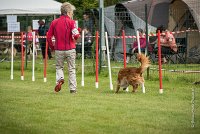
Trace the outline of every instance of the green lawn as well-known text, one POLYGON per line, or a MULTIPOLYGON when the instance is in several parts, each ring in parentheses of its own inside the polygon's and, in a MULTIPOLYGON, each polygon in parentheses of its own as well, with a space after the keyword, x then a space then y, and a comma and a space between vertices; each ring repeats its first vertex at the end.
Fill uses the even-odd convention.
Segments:
MULTIPOLYGON (((147 93, 143 94, 140 86, 137 93, 126 92, 121 90, 118 95, 109 89, 108 70, 103 68, 101 73, 99 76, 99 88, 95 89, 95 77, 93 73, 93 67, 86 67, 85 86, 81 88, 81 65, 79 60, 77 63, 77 71, 78 93, 74 95, 69 93, 67 82, 62 86, 62 90, 58 93, 54 93, 55 79, 55 66, 53 65, 53 61, 49 61, 48 67, 47 82, 43 82, 42 64, 37 63, 36 66, 35 82, 31 82, 31 64, 25 71, 25 81, 20 81, 20 63, 15 63, 14 70, 14 80, 10 80, 10 62, 1 62, 0 64, 0 134, 68 134, 105 134, 109 133, 116 134, 185 134, 200 134, 200 85, 195 86, 187 79, 189 76, 176 78, 171 79, 169 74, 165 74, 166 77, 163 81, 164 94, 159 94, 159 82, 157 77, 157 73, 150 71, 151 77, 145 82, 146 92, 147 93), (195 89, 195 127, 191 128, 192 112, 192 89, 195 89)), ((113 81, 114 89, 118 69, 112 69, 113 81)), ((65 78, 67 81, 67 74, 65 78)))

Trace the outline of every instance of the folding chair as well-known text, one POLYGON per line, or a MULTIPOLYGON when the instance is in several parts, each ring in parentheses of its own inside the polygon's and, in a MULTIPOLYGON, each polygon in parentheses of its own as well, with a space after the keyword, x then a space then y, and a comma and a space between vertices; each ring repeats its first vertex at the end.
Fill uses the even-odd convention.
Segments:
POLYGON ((176 57, 178 62, 181 63, 186 63, 186 59, 187 45, 186 38, 176 38, 176 42, 178 47, 177 56, 178 57, 176 57))

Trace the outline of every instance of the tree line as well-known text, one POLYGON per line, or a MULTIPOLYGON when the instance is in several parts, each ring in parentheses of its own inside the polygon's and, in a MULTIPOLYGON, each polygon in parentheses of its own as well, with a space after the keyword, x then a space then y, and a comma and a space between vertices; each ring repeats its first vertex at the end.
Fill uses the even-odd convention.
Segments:
MULTIPOLYGON (((75 6, 76 8, 74 19, 79 20, 80 24, 81 24, 83 18, 82 17, 84 12, 88 10, 94 9, 98 9, 99 5, 99 0, 55 0, 62 3, 67 2, 69 2, 75 6)), ((104 0, 104 5, 105 7, 113 5, 123 1, 128 1, 126 0, 104 0)))

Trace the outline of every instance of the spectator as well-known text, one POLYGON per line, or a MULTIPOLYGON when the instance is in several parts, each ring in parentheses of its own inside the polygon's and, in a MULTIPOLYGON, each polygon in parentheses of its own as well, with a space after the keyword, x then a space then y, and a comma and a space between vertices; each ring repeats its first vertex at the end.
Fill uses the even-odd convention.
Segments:
POLYGON ((32 54, 33 48, 32 46, 33 42, 32 31, 33 33, 32 28, 33 27, 29 26, 27 28, 27 35, 26 33, 27 38, 26 36, 27 42, 27 51, 28 59, 30 60, 31 57, 29 56, 32 54))
MULTIPOLYGON (((140 28, 136 31, 139 31, 139 36, 140 46, 141 52, 145 52, 146 44, 146 37, 142 34, 144 34, 142 29, 140 28)), ((129 53, 129 55, 127 55, 127 59, 126 61, 128 64, 131 58, 131 55, 134 53, 138 53, 138 44, 137 39, 133 44, 132 48, 130 48, 129 53)), ((152 49, 152 48, 150 44, 148 44, 148 49, 151 53, 152 49)))
MULTIPOLYGON (((47 29, 43 20, 39 20, 38 22, 39 26, 38 32, 39 36, 46 36, 47 29)), ((46 38, 39 38, 39 41, 42 53, 43 59, 45 59, 46 44, 46 38)), ((51 52, 49 46, 48 47, 47 51, 48 55, 48 58, 51 59, 52 57, 51 52)))
MULTIPOLYGON (((26 42, 27 40, 27 49, 24 49, 27 51, 27 55, 29 60, 31 59, 31 55, 33 54, 33 33, 34 31, 33 31, 31 26, 28 26, 27 29, 27 34, 26 32, 24 36, 24 40, 23 43, 24 41, 26 45, 26 42)), ((39 43, 38 36, 37 38, 37 33, 35 32, 35 54, 37 57, 37 50, 39 43)), ((26 47, 26 46, 23 46, 25 47, 26 47)))
POLYGON ((162 62, 165 63, 168 61, 166 60, 165 55, 166 55, 172 52, 172 53, 176 53, 177 51, 177 47, 174 36, 167 30, 166 29, 164 26, 161 26, 157 28, 157 33, 159 29, 161 34, 160 39, 161 50, 162 56, 161 54, 162 60, 162 62))
POLYGON ((83 20, 84 18, 83 23, 83 28, 88 28, 91 33, 93 34, 94 30, 93 28, 94 24, 93 20, 89 14, 90 13, 86 12, 83 14, 83 20))
POLYGON ((47 39, 52 50, 56 49, 55 50, 56 70, 56 79, 57 83, 55 87, 55 92, 59 92, 61 89, 61 85, 64 84, 64 70, 63 72, 64 67, 64 63, 65 59, 67 61, 69 77, 68 78, 69 87, 70 93, 76 93, 77 91, 76 71, 75 67, 76 51, 75 41, 80 37, 80 34, 77 28, 76 29, 76 24, 74 20, 72 20, 73 14, 73 13, 75 9, 74 5, 71 4, 67 2, 66 2, 61 5, 61 16, 58 18, 52 21, 48 32, 47 39), (53 35, 55 39, 55 43, 53 46, 52 39, 53 35))
POLYGON ((92 46, 93 42, 92 38, 93 40, 92 35, 88 28, 84 28, 83 31, 84 29, 84 35, 85 33, 84 38, 85 36, 84 41, 84 45, 85 51, 86 55, 85 53, 86 57, 87 57, 91 58, 92 56, 92 46))

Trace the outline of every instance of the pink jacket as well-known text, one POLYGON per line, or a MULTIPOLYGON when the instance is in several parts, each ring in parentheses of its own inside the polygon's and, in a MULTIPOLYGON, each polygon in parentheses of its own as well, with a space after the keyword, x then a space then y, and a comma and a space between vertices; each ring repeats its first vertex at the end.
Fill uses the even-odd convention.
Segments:
POLYGON ((70 19, 70 17, 66 15, 63 15, 58 18, 52 21, 48 32, 47 39, 50 47, 54 50, 69 50, 74 49, 76 48, 75 44, 75 40, 77 40, 79 38, 80 34, 77 28, 74 20, 70 19), (53 35, 55 38, 55 45, 53 45, 52 39, 53 35))
POLYGON ((27 36, 27 40, 30 41, 34 40, 33 39, 32 34, 32 32, 28 32, 27 36))
POLYGON ((173 35, 172 33, 171 35, 171 33, 167 31, 167 33, 166 31, 164 36, 161 36, 160 40, 161 46, 166 46, 170 47, 173 51, 177 52, 177 47, 175 39, 173 35))
MULTIPOLYGON (((140 42, 140 48, 146 48, 146 38, 145 37, 141 37, 139 38, 140 42)), ((138 44, 136 40, 133 44, 133 48, 136 49, 138 49, 138 44)), ((151 52, 153 48, 152 47, 149 43, 148 46, 148 51, 150 51, 151 52)))

